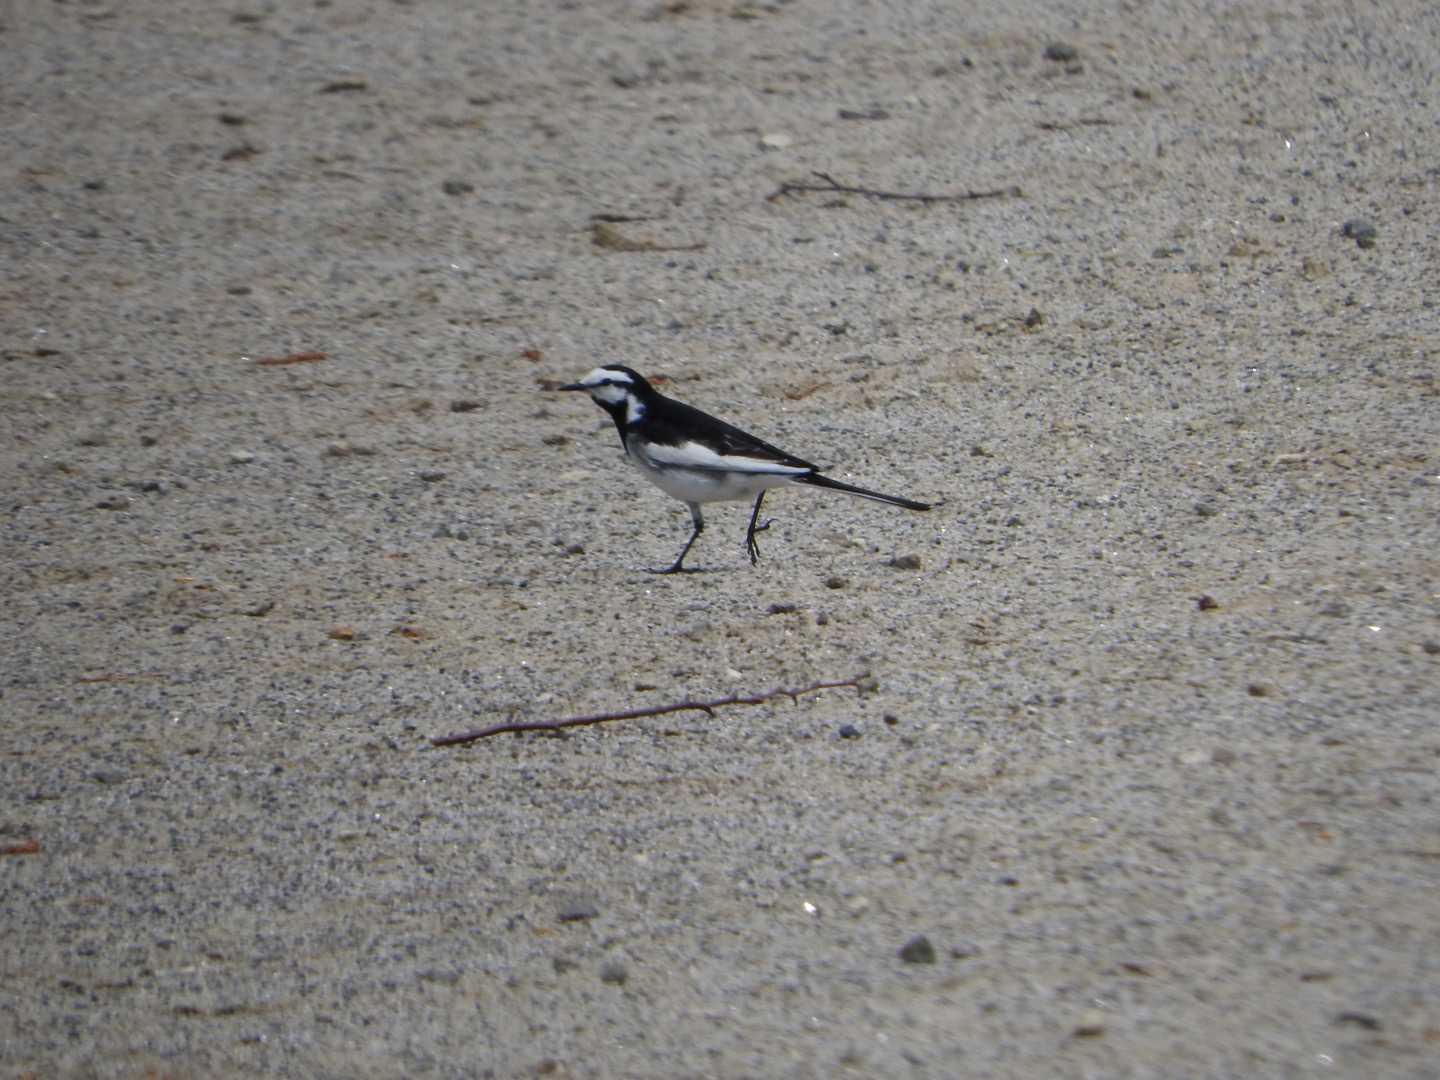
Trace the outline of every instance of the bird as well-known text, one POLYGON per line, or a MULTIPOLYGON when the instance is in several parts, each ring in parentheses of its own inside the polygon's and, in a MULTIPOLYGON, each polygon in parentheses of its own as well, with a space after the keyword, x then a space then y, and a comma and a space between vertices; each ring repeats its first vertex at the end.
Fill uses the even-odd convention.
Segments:
POLYGON ((624 365, 601 365, 578 381, 557 388, 563 391, 584 391, 612 417, 628 459, 656 486, 688 507, 694 529, 672 565, 648 572, 671 575, 686 570, 683 562, 704 529, 702 503, 755 499, 746 536, 746 548, 753 566, 760 559, 757 533, 769 528, 770 521, 760 522, 761 506, 769 488, 798 483, 838 491, 916 511, 930 510, 932 504, 854 486, 823 475, 818 465, 794 456, 745 431, 689 405, 661 394, 640 373, 624 365))

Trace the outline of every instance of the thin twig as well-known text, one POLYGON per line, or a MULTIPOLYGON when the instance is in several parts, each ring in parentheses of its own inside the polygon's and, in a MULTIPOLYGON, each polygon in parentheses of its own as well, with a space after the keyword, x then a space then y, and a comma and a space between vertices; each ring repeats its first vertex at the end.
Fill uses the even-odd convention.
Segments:
POLYGON ((776 688, 767 692, 751 695, 739 695, 708 701, 686 701, 658 706, 552 720, 506 722, 464 733, 432 738, 431 745, 438 747, 458 745, 505 733, 539 731, 553 731, 614 721, 642 718, 684 711, 701 711, 711 716, 717 708, 734 705, 758 705, 779 697, 787 697, 796 702, 799 696, 827 689, 853 687, 862 692, 869 687, 870 673, 862 673, 845 680, 816 682, 797 689, 776 688))
POLYGON ((797 193, 834 193, 860 195, 883 200, 913 201, 922 203, 953 202, 1012 196, 1021 197, 1023 191, 1017 186, 1000 189, 944 194, 895 192, 842 184, 826 173, 816 171, 814 175, 825 183, 819 184, 784 182, 777 190, 767 197, 767 201, 773 202, 786 195, 797 193))
POLYGON ((281 356, 269 356, 256 359, 254 363, 260 366, 282 366, 318 362, 327 359, 328 353, 317 351, 308 351, 288 354, 281 356))

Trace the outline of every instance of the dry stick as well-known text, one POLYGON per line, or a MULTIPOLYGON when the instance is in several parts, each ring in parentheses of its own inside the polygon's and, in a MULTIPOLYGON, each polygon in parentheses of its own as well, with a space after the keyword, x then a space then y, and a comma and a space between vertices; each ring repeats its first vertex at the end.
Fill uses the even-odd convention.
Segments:
POLYGON ((700 711, 712 716, 716 708, 733 705, 759 705, 778 697, 788 697, 794 702, 801 695, 832 688, 854 687, 860 691, 866 690, 869 672, 845 680, 819 682, 797 689, 776 688, 768 692, 747 696, 737 695, 705 702, 685 701, 666 705, 553 720, 507 722, 464 733, 432 738, 431 745, 438 747, 462 744, 504 733, 538 731, 552 731, 613 721, 641 718, 689 710, 700 711))
POLYGON ((963 201, 1010 196, 1019 197, 1023 194, 1017 185, 1008 188, 947 194, 910 193, 894 192, 841 184, 827 173, 815 171, 814 175, 824 182, 823 184, 784 183, 766 199, 772 202, 788 194, 822 192, 860 195, 885 200, 916 201, 926 203, 963 201))

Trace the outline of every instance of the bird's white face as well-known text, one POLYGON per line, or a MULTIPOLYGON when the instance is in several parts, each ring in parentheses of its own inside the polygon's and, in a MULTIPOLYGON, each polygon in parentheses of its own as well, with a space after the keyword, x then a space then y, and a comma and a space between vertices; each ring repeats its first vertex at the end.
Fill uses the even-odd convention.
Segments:
POLYGON ((635 391, 635 381, 628 373, 612 368, 601 367, 593 370, 577 383, 571 385, 568 389, 585 389, 597 403, 614 410, 623 404, 625 411, 625 424, 635 424, 646 414, 646 407, 635 391))
POLYGON ((617 406, 630 396, 631 378, 622 372, 602 367, 593 370, 581 379, 577 385, 585 387, 595 401, 617 406))

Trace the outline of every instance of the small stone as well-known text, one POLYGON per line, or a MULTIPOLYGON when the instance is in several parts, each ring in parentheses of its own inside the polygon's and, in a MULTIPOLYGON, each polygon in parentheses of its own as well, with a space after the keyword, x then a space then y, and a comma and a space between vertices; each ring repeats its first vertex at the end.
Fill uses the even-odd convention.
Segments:
POLYGON ((480 402, 472 399, 458 399, 451 402, 449 408, 451 412, 458 413, 464 413, 473 411, 480 408, 480 402))
POLYGON ((1349 606, 1338 600, 1331 600, 1319 609, 1319 614, 1323 616, 1339 618, 1348 616, 1350 612, 1349 606))
POLYGON ((901 947, 898 954, 903 962, 911 964, 934 964, 936 960, 936 952, 933 945, 924 934, 914 936, 901 947))
POLYGON ((848 584, 848 580, 842 576, 836 575, 831 575, 825 579, 824 583, 825 587, 834 590, 838 590, 846 588, 848 584))
POLYGON ((131 505, 131 501, 129 497, 124 495, 114 495, 100 500, 95 504, 96 508, 115 511, 128 509, 131 505))
POLYGON ((232 450, 228 456, 228 459, 231 464, 249 464, 255 460, 255 454, 249 450, 232 450))
POLYGON ((798 610, 797 605, 793 603, 783 602, 771 603, 767 609, 767 614, 773 615, 793 613, 798 610))
POLYGON ((1428 655, 1434 656, 1440 654, 1440 641, 1431 640, 1427 640, 1421 643, 1422 650, 1428 655))
POLYGON ((893 557, 889 562, 890 566, 897 569, 908 570, 921 570, 922 564, 920 557, 916 554, 912 553, 893 557))
POLYGON ((1353 239, 1359 247, 1366 249, 1374 247, 1377 239, 1377 229, 1371 222, 1361 219, 1352 219, 1343 224, 1341 231, 1344 236, 1353 239))
POLYGON ((586 921, 598 917, 600 913, 598 906, 588 900, 576 900, 563 905, 557 910, 556 917, 558 921, 564 923, 586 921))
POLYGON ((781 150, 790 147, 794 141, 793 136, 783 133, 764 133, 760 140, 761 148, 768 150, 781 150))
POLYGON ((1348 1025, 1358 1027, 1370 1031, 1380 1031, 1383 1027, 1382 1022, 1377 1018, 1368 1014, 1352 1011, 1346 1011, 1338 1014, 1334 1019, 1334 1024, 1338 1026, 1348 1025))
POLYGON ((420 480, 427 483, 434 483, 443 480, 447 475, 444 471, 436 470, 422 470, 417 475, 420 480))
POLYGON ((568 544, 565 548, 565 554, 569 556, 575 556, 584 554, 586 550, 584 544, 577 542, 568 544))
POLYGON ((448 196, 458 196, 473 193, 476 188, 472 182, 462 179, 447 179, 442 184, 442 191, 448 196))
POLYGON ((1045 49, 1043 54, 1045 59, 1055 62, 1067 63, 1075 60, 1078 56, 1077 48, 1066 43, 1056 42, 1048 45, 1045 49))
POLYGON ((1045 314, 1037 308, 1032 307, 1023 320, 1023 324, 1026 329, 1035 329, 1045 324, 1046 320, 1045 314))
POLYGON ((1205 594, 1197 598, 1196 602, 1198 610, 1203 611, 1210 611, 1218 609, 1220 606, 1219 602, 1212 596, 1205 594))
POLYGON ((605 961, 599 971, 601 982, 611 985, 624 985, 628 980, 628 971, 624 964, 616 960, 605 961))
POLYGON ((847 723, 838 729, 838 736, 842 739, 857 739, 861 737, 861 730, 853 724, 847 723))

